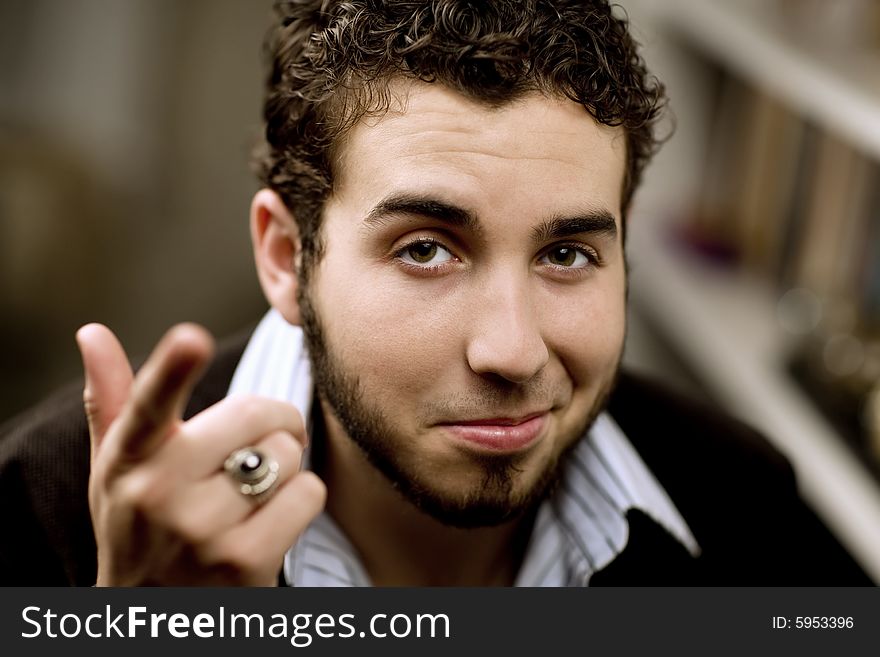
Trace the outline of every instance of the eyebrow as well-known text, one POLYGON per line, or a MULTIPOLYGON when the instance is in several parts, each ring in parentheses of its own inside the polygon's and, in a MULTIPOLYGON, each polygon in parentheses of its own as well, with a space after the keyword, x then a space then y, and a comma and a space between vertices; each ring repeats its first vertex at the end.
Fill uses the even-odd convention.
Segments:
POLYGON ((409 215, 430 218, 454 227, 467 229, 478 234, 483 231, 474 213, 466 209, 432 197, 405 193, 392 195, 382 200, 368 213, 362 222, 369 227, 380 227, 385 224, 388 217, 395 215, 409 215))
MULTIPOLYGON (((431 196, 407 193, 389 195, 373 207, 363 220, 363 224, 369 228, 378 228, 386 224, 390 216, 413 216, 430 218, 453 227, 466 229, 476 234, 482 234, 482 227, 475 213, 465 208, 443 201, 431 196)), ((618 236, 617 223, 612 213, 604 209, 586 211, 570 216, 556 215, 542 222, 532 229, 533 240, 538 243, 586 233, 602 236, 612 240, 618 236)))
POLYGON ((608 210, 592 210, 573 216, 555 216, 543 222, 533 229, 533 237, 538 243, 585 233, 592 234, 612 240, 616 239, 618 232, 617 223, 613 215, 608 210))

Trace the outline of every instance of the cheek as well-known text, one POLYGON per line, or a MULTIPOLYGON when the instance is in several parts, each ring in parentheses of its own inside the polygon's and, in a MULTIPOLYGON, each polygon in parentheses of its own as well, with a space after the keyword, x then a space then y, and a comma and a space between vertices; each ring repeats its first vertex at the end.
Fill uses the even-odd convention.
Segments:
POLYGON ((365 380, 378 381, 380 385, 393 385, 396 389, 410 391, 425 388, 441 374, 440 364, 453 362, 458 344, 455 332, 456 321, 439 298, 427 290, 419 291, 375 270, 368 268, 356 275, 352 272, 347 275, 331 274, 329 267, 317 291, 320 299, 319 310, 326 329, 329 345, 365 380))
POLYGON ((599 384, 616 366, 623 347, 625 332, 625 289, 622 276, 612 278, 606 285, 589 287, 577 292, 563 304, 557 304, 557 311, 550 314, 551 320, 545 331, 548 345, 565 367, 575 386, 599 384))

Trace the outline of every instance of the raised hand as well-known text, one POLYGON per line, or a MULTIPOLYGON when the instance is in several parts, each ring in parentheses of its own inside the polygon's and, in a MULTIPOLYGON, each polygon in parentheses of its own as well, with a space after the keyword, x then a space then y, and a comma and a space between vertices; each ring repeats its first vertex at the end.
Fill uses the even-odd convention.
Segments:
POLYGON ((86 375, 84 402, 91 435, 91 474, 89 484, 89 501, 98 550, 98 585, 275 585, 285 552, 323 507, 327 492, 321 480, 311 472, 298 472, 306 436, 300 412, 289 404, 253 396, 228 397, 184 423, 182 413, 191 391, 212 354, 214 342, 204 329, 192 324, 180 324, 166 333, 135 378, 124 350, 109 328, 91 323, 76 333, 86 375), (278 464, 277 485, 264 502, 242 493, 234 479, 224 469, 224 462, 232 452, 251 445, 278 464))

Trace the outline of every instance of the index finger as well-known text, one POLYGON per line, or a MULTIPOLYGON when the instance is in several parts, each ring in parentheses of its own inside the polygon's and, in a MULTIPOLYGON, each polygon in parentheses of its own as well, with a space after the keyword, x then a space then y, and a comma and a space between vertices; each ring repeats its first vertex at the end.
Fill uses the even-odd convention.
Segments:
POLYGON ((195 384, 213 354, 213 340, 206 330, 194 324, 179 324, 165 334, 135 378, 130 397, 119 415, 117 423, 107 441, 113 443, 113 448, 119 457, 136 460, 149 456, 180 423, 185 406, 195 384))

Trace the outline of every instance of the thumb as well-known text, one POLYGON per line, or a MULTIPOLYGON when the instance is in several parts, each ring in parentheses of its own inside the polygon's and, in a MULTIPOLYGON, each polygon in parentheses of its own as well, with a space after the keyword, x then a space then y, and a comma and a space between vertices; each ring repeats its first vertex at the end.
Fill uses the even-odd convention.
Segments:
POLYGON ((93 459, 109 427, 117 416, 130 395, 133 379, 133 373, 126 354, 119 341, 108 327, 93 323, 81 327, 76 334, 76 340, 81 354, 85 377, 85 384, 83 396, 85 412, 88 420, 91 439, 91 450, 93 459))

